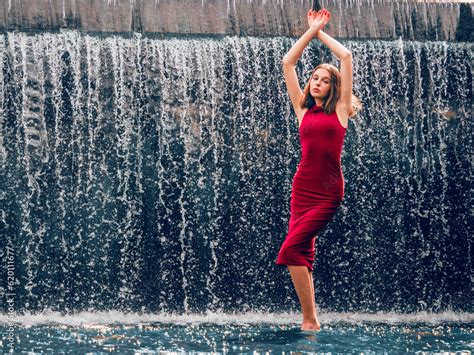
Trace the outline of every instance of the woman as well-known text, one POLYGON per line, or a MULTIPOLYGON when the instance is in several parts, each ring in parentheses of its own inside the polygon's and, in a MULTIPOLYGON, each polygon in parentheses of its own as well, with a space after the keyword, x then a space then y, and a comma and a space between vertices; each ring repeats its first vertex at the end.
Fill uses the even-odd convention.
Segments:
POLYGON ((309 28, 292 47, 282 60, 284 76, 291 101, 298 120, 302 155, 297 171, 293 179, 290 209, 289 231, 280 249, 276 264, 287 266, 302 307, 303 317, 302 330, 320 330, 320 324, 317 317, 314 293, 314 286, 312 277, 316 238, 325 228, 334 216, 343 199, 344 191, 344 181, 340 161, 341 152, 349 118, 353 116, 361 107, 359 99, 352 94, 352 53, 340 43, 321 30, 330 19, 330 12, 323 9, 317 12, 310 10, 307 15, 309 28), (323 63, 314 68, 303 92, 299 85, 295 67, 303 51, 314 36, 329 47, 341 62, 341 71, 329 64, 323 63))

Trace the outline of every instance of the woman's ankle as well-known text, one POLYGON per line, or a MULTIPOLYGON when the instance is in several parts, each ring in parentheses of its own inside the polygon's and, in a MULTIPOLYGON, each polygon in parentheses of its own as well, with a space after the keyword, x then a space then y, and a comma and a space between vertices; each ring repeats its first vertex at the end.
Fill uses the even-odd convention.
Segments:
POLYGON ((317 318, 315 316, 309 317, 307 317, 303 316, 303 323, 317 323, 317 318))

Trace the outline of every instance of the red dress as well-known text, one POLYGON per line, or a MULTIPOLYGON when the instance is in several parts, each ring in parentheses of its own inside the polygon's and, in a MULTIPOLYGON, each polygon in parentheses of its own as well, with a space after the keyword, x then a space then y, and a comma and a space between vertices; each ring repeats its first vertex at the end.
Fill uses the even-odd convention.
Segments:
POLYGON ((302 153, 301 159, 293 179, 290 208, 289 231, 280 249, 276 265, 300 265, 307 266, 312 272, 314 262, 316 237, 321 233, 332 219, 341 203, 344 195, 344 181, 340 158, 346 130, 340 123, 336 111, 329 115, 325 114, 321 106, 315 105, 304 114, 299 130, 302 153))

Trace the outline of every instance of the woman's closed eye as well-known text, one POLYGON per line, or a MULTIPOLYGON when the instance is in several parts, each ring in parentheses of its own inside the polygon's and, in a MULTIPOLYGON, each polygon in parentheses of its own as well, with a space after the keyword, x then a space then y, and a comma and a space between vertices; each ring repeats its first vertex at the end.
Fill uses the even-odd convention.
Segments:
MULTIPOLYGON (((328 84, 330 82, 327 80, 323 80, 324 83, 328 84)), ((316 80, 319 78, 315 77, 312 79, 316 80)))
MULTIPOLYGON (((326 83, 329 83, 329 80, 328 79, 324 79, 322 80, 326 83)), ((313 79, 316 80, 319 78, 317 76, 313 76, 313 79)))

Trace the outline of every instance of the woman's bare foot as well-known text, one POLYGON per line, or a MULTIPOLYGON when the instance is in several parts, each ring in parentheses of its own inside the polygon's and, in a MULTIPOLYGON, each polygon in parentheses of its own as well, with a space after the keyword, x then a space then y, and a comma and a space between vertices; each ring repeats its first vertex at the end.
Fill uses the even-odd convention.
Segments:
POLYGON ((301 328, 301 330, 312 330, 319 331, 321 327, 320 323, 317 317, 317 309, 318 307, 315 303, 315 308, 314 313, 315 317, 311 319, 305 320, 304 318, 301 328))
POLYGON ((319 331, 321 327, 320 324, 320 322, 316 319, 317 320, 305 321, 303 322, 301 328, 301 330, 312 330, 319 331))

